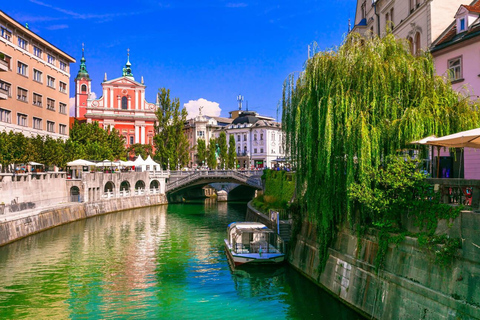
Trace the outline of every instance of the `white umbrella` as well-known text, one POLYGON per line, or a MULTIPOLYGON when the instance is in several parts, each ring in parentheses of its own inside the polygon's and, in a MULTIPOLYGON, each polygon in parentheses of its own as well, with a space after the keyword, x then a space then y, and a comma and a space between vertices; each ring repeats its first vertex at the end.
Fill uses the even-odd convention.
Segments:
POLYGON ((104 161, 95 164, 95 166, 100 167, 118 167, 119 165, 119 164, 109 160, 102 160, 104 161))
POLYGON ((67 163, 67 166, 95 166, 95 163, 85 160, 82 159, 78 159, 67 163))
POLYGON ((480 149, 480 128, 460 132, 453 134, 433 139, 427 140, 426 144, 445 147, 454 148, 459 148, 466 147, 480 149))
POLYGON ((43 166, 43 164, 32 161, 27 163, 30 165, 35 166, 43 166))

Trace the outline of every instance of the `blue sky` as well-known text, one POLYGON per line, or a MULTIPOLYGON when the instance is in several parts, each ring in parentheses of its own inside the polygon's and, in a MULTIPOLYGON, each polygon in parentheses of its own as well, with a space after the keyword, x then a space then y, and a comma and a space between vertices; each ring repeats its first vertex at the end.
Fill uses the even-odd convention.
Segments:
POLYGON ((146 100, 154 103, 158 89, 164 87, 170 89, 171 96, 179 98, 182 105, 192 100, 204 99, 201 104, 207 104, 203 112, 209 110, 208 102, 215 102, 221 110, 221 116, 228 117, 228 112, 237 108, 236 96, 241 93, 248 102, 249 109, 273 117, 277 117, 277 106, 281 98, 283 82, 290 72, 301 70, 307 55, 308 45, 316 41, 322 50, 340 45, 348 28, 348 19, 354 20, 356 0, 300 0, 294 1, 280 0, 238 1, 234 0, 160 1, 147 0, 129 1, 70 1, 19 0, 3 2, 0 9, 21 23, 28 23, 30 29, 75 58, 78 62, 71 65, 72 81, 78 71, 82 45, 84 42, 87 68, 92 79, 92 90, 101 95, 101 84, 105 71, 109 79, 119 77, 126 60, 128 47, 134 76, 138 82, 143 75, 146 86, 146 100))

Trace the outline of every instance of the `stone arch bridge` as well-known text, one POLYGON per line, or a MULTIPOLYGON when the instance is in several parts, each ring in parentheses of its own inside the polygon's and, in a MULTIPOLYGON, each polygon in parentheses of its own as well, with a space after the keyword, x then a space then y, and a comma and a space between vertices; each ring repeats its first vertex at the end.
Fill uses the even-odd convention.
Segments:
POLYGON ((166 184, 165 191, 171 200, 174 194, 179 194, 188 189, 197 188, 210 184, 217 183, 233 183, 239 185, 237 188, 241 186, 255 190, 259 190, 263 189, 261 178, 263 171, 251 170, 253 171, 221 170, 201 170, 197 171, 170 171, 170 177, 166 184))

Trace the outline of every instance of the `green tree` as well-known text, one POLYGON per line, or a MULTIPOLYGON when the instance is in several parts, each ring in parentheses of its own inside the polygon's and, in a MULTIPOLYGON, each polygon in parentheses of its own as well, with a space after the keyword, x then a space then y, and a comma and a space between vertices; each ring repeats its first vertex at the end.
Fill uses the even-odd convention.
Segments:
POLYGON ((412 56, 405 41, 397 40, 390 33, 383 38, 374 37, 367 39, 352 32, 338 50, 318 53, 307 61, 305 69, 296 80, 292 76, 284 87, 283 100, 283 123, 286 133, 287 150, 296 165, 296 193, 303 208, 301 219, 315 221, 318 228, 320 266, 324 266, 328 257, 328 248, 335 236, 335 227, 343 221, 357 219, 362 223, 371 220, 372 213, 359 207, 359 216, 353 216, 354 209, 357 205, 347 191, 352 183, 372 184, 371 169, 379 167, 387 156, 409 146, 410 142, 433 134, 440 136, 477 127, 479 123, 477 107, 451 88, 451 84, 435 74, 434 64, 430 55, 412 56))
POLYGON ((153 149, 151 145, 147 144, 142 144, 138 143, 130 146, 127 150, 128 154, 136 156, 142 156, 143 159, 146 159, 150 154, 150 157, 153 153, 153 149))
POLYGON ((207 151, 206 144, 204 139, 198 139, 197 142, 197 155, 198 161, 200 165, 204 165, 207 157, 207 151))
POLYGON ((207 164, 210 169, 216 169, 217 167, 216 148, 216 140, 215 138, 211 138, 209 141, 208 152, 207 160, 207 164))
POLYGON ((91 160, 100 160, 109 159, 111 160, 125 158, 126 152, 124 145, 124 137, 115 129, 109 130, 105 130, 99 126, 98 122, 88 123, 83 123, 75 122, 70 131, 70 137, 65 146, 66 156, 66 162, 80 158, 85 158, 91 160))
POLYGON ((165 169, 168 165, 172 168, 178 168, 178 166, 186 166, 188 162, 188 157, 189 151, 188 144, 188 140, 184 132, 184 123, 186 122, 187 112, 185 108, 180 111, 180 103, 178 98, 174 98, 173 102, 170 98, 170 90, 161 87, 158 94, 159 107, 155 112, 157 120, 155 126, 155 131, 154 142, 156 150, 155 158, 165 169))
POLYGON ((227 143, 226 134, 223 130, 217 139, 219 148, 219 168, 221 169, 225 169, 228 155, 228 147, 227 143))
POLYGON ((236 151, 236 147, 235 138, 233 134, 230 134, 229 137, 229 142, 227 160, 227 167, 228 169, 232 169, 236 168, 237 158, 236 151))

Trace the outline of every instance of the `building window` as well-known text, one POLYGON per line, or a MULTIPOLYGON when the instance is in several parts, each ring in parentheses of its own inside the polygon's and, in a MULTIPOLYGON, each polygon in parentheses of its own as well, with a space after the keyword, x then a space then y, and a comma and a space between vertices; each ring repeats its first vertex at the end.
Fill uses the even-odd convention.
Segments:
POLYGON ((38 130, 42 130, 42 119, 34 117, 33 118, 33 128, 38 130))
POLYGON ((127 110, 128 108, 128 100, 126 96, 123 96, 122 99, 121 103, 121 107, 123 110, 127 110))
POLYGON ((28 93, 28 91, 22 88, 18 87, 17 88, 17 99, 21 101, 26 102, 28 101, 27 97, 28 93))
POLYGON ((394 24, 394 8, 392 7, 390 11, 390 25, 392 30, 393 30, 395 25, 394 24))
POLYGON ((241 149, 239 145, 237 149, 237 154, 240 154, 241 150, 240 152, 241 149))
POLYGON ((11 111, 4 109, 0 108, 0 121, 2 122, 11 123, 11 111))
POLYGON ((133 145, 134 143, 134 137, 132 136, 130 136, 130 145, 133 145))
POLYGON ((197 134, 198 138, 204 138, 205 134, 205 132, 203 131, 197 131, 197 134))
POLYGON ((51 77, 52 76, 47 76, 47 86, 53 88, 55 88, 55 78, 51 77))
POLYGON ((260 153, 264 153, 264 149, 262 147, 260 150, 260 153))
POLYGON ((33 94, 33 105, 35 105, 41 107, 42 107, 42 96, 38 94, 34 93, 33 94))
POLYGON ((11 98, 11 85, 8 83, 4 82, 0 80, 0 90, 6 91, 9 98, 10 96, 11 98))
POLYGON ((42 77, 42 72, 38 70, 34 69, 33 70, 33 80, 41 83, 43 82, 42 77))
POLYGON ((53 111, 55 111, 55 100, 48 98, 47 99, 47 109, 53 111))
POLYGON ((366 17, 366 2, 364 1, 361 6, 361 9, 362 19, 365 19, 366 17))
POLYGON ((17 125, 26 127, 28 123, 27 122, 27 115, 19 113, 17 113, 17 125))
POLYGON ((51 56, 53 55, 47 54, 47 60, 49 64, 55 65, 55 57, 51 56))
POLYGON ((11 31, 10 31, 4 27, 2 25, 1 28, 1 36, 5 39, 9 41, 11 41, 11 37, 12 35, 11 31))
POLYGON ((271 135, 272 141, 275 141, 275 133, 271 133, 273 134, 271 135))
POLYGON ((59 125, 59 133, 65 135, 66 133, 66 125, 60 124, 59 125))
POLYGON ((47 131, 51 132, 55 132, 54 127, 55 127, 55 123, 51 121, 47 121, 47 131))
POLYGON ((420 55, 421 51, 421 39, 420 34, 418 31, 415 36, 415 55, 420 55))
POLYGON ((413 12, 415 9, 415 4, 416 0, 409 0, 410 8, 410 12, 413 12))
POLYGON ((240 135, 237 135, 237 142, 240 142, 241 140, 240 135))
POLYGON ((61 61, 59 61, 59 66, 62 71, 66 71, 66 66, 67 66, 65 62, 61 61))
POLYGON ((6 63, 7 61, 8 66, 8 70, 12 70, 11 59, 11 57, 4 54, 4 58, 3 59, 6 63))
POLYGON ((255 155, 257 153, 257 149, 255 147, 254 151, 255 155))
POLYGON ((67 84, 63 82, 60 81, 59 84, 59 91, 63 93, 67 93, 67 84))
POLYGON ((260 136, 260 140, 263 141, 263 133, 261 133, 260 136))
POLYGON ((41 58, 42 58, 42 50, 39 48, 35 46, 33 46, 33 52, 36 57, 41 58))
POLYGON ((257 141, 257 134, 254 134, 254 141, 257 141))
POLYGON ((27 72, 28 70, 28 66, 25 64, 21 62, 18 62, 17 69, 18 74, 20 74, 24 76, 28 76, 27 72))
POLYGON ((24 39, 20 37, 16 37, 18 38, 18 46, 23 49, 26 50, 27 50, 28 44, 28 42, 24 39))
POLYGON ((460 57, 459 57, 449 60, 448 61, 448 77, 450 81, 454 81, 462 79, 462 58, 460 57))
POLYGON ((247 146, 244 146, 244 155, 248 154, 247 153, 247 146))
POLYGON ((243 136, 243 141, 247 141, 247 136, 245 133, 243 136))
POLYGON ((82 93, 86 93, 87 91, 87 87, 84 83, 81 87, 81 91, 82 93))
POLYGON ((62 103, 59 103, 59 113, 64 114, 68 113, 66 111, 66 104, 62 103))

